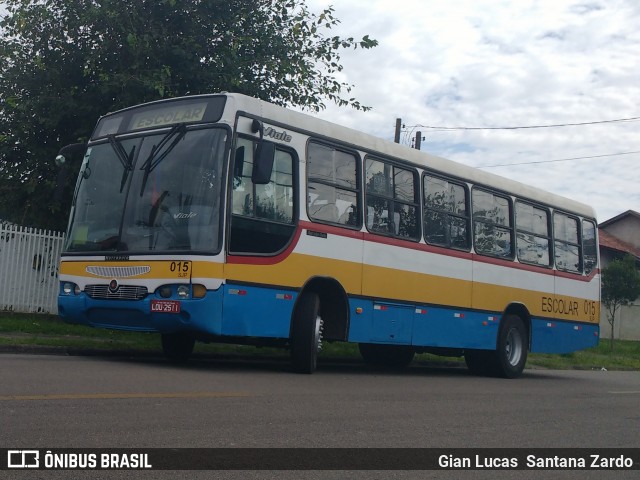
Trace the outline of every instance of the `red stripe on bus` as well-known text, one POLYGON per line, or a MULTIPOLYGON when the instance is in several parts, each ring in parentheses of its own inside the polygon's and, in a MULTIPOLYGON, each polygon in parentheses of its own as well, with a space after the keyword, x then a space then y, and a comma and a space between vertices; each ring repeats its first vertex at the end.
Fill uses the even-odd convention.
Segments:
POLYGON ((588 275, 583 275, 555 270, 552 268, 520 263, 507 259, 485 256, 470 252, 462 251, 378 235, 331 225, 321 224, 300 220, 293 239, 289 246, 280 254, 273 256, 255 256, 229 255, 227 261, 232 264, 274 265, 283 261, 292 254, 300 239, 303 230, 329 234, 359 240, 402 248, 469 260, 474 262, 488 264, 546 275, 556 276, 586 283, 592 281, 595 276, 600 273, 600 269, 595 269, 588 275))

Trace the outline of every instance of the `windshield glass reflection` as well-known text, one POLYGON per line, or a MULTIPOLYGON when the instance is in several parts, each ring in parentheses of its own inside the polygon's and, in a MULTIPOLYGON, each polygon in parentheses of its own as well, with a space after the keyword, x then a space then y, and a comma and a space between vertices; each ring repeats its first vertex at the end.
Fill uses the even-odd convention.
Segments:
POLYGON ((123 164, 110 143, 91 146, 84 161, 90 166, 91 175, 87 178, 81 178, 67 240, 67 250, 73 252, 104 251, 131 252, 191 251, 214 252, 219 250, 220 190, 226 132, 219 129, 199 129, 186 131, 152 170, 144 162, 166 137, 167 133, 119 141, 125 152, 137 152, 131 173, 123 178, 123 164))

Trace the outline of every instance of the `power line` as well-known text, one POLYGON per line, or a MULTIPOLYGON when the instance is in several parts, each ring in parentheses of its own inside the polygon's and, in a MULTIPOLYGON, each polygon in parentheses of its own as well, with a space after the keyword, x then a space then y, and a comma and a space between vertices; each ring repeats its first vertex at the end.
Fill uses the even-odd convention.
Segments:
POLYGON ((419 127, 437 130, 504 130, 529 129, 550 128, 573 126, 580 126, 612 123, 631 122, 640 120, 640 117, 632 117, 628 118, 608 120, 587 122, 544 125, 517 126, 505 127, 456 127, 434 126, 419 125, 407 126, 404 128, 415 128, 419 127))
POLYGON ((640 153, 640 151, 633 151, 629 152, 622 152, 616 153, 591 156, 578 157, 562 159, 547 160, 526 162, 514 163, 510 163, 489 165, 479 166, 475 168, 490 168, 508 166, 528 165, 561 162, 578 160, 599 158, 615 156, 627 155, 632 154, 636 154, 640 153))

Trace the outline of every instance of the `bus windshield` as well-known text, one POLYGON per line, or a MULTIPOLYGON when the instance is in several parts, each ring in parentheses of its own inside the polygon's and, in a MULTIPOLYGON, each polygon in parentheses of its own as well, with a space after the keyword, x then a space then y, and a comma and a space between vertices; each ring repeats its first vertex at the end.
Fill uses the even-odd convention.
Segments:
POLYGON ((82 165, 73 206, 66 246, 67 252, 119 252, 134 253, 174 251, 214 253, 220 250, 221 181, 227 131, 219 128, 187 127, 183 124, 177 129, 148 132, 142 136, 123 138, 112 136, 89 146, 82 165))

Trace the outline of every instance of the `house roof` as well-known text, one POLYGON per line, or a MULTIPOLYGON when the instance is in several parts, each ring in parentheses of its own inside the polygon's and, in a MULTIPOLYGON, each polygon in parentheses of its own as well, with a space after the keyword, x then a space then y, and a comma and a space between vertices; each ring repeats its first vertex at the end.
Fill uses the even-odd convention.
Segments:
MULTIPOLYGON (((607 232, 601 228, 599 228, 599 243, 601 248, 605 248, 619 252, 624 253, 628 253, 633 254, 636 258, 640 258, 640 249, 633 246, 621 240, 607 232)), ((632 212, 637 215, 637 212, 632 212)))
POLYGON ((629 216, 635 217, 639 219, 640 219, 640 213, 632 210, 628 210, 628 211, 622 213, 616 216, 601 223, 600 223, 599 227, 601 228, 605 228, 610 225, 615 223, 629 216))

